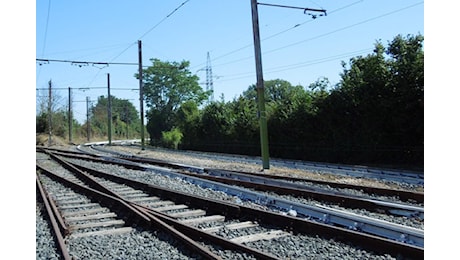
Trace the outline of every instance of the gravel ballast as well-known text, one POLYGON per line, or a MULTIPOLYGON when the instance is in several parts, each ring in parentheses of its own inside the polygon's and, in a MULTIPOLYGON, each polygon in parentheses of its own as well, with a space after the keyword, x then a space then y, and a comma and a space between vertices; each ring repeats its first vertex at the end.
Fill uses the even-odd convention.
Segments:
MULTIPOLYGON (((89 259, 84 251, 88 248, 95 248, 94 257, 98 258, 123 259, 190 259, 190 257, 174 251, 178 249, 170 243, 160 239, 154 233, 137 230, 129 234, 114 236, 105 236, 101 239, 95 239, 90 237, 69 239, 69 247, 83 253, 76 255, 77 259, 89 259), (140 255, 142 251, 149 251, 151 255, 140 255), (148 241, 153 241, 154 247, 148 241)), ((376 259, 395 259, 388 255, 377 255, 337 241, 324 239, 316 235, 306 235, 302 236, 290 236, 278 238, 274 240, 253 242, 246 244, 258 248, 264 252, 268 252, 282 259, 376 259)), ((237 197, 228 195, 222 192, 205 189, 176 178, 171 178, 149 172, 136 171, 113 165, 101 164, 82 160, 72 159, 70 160, 81 165, 124 177, 196 195, 240 204, 261 209, 268 210, 265 206, 242 200, 237 197)), ((242 235, 233 230, 226 233, 234 236, 242 235)), ((51 258, 38 258, 38 248, 37 250, 37 259, 53 259, 51 258)), ((173 155, 177 162, 178 157, 173 155)), ((236 259, 232 257, 223 259, 236 259)), ((37 158, 43 155, 37 154, 37 158)), ((305 200, 300 202, 307 203, 305 200)))

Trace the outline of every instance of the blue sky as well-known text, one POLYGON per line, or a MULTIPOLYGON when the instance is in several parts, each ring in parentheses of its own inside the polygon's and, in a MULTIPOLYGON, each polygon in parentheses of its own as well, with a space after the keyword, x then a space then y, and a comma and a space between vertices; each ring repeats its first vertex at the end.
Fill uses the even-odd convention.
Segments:
MULTIPOLYGON (((239 95, 256 81, 251 11, 250 0, 187 0, 151 1, 63 1, 37 0, 36 5, 36 59, 120 63, 138 63, 137 41, 142 40, 143 66, 151 65, 150 58, 157 58, 163 61, 190 61, 190 71, 199 76, 201 85, 206 89, 206 77, 207 53, 209 52, 213 77, 214 99, 218 100, 223 96, 228 101, 239 95)), ((397 35, 424 34, 424 2, 417 0, 400 1, 396 0, 383 1, 361 0, 336 1, 328 0, 298 0, 280 1, 267 0, 258 2, 327 10, 327 15, 315 18, 301 10, 262 5, 258 6, 264 80, 282 79, 305 87, 322 77, 327 77, 333 85, 340 80, 341 62, 358 55, 366 55, 372 51, 375 43, 379 40, 385 45, 397 35)), ((138 82, 133 76, 139 67, 132 65, 114 65, 105 66, 89 64, 81 67, 69 62, 36 62, 36 96, 47 95, 48 80, 51 80, 62 105, 67 107, 68 97, 68 87, 72 89, 73 107, 77 121, 83 122, 86 117, 86 97, 93 101, 102 95, 107 96, 107 74, 110 74, 111 95, 129 100, 139 108, 138 82)))

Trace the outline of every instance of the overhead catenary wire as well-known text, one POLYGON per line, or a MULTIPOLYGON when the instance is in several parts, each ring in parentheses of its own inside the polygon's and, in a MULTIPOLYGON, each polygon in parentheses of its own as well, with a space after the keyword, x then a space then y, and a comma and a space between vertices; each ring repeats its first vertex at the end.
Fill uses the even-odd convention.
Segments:
MULTIPOLYGON (((263 40, 267 40, 282 34, 285 32, 298 28, 299 24, 296 25, 286 30, 270 36, 266 38, 262 39, 263 40)), ((136 65, 137 67, 137 63, 125 62, 108 62, 109 66, 116 65, 127 65, 125 66, 136 65)), ((278 68, 278 70, 287 70, 291 69, 298 63, 290 65, 286 65, 286 68, 278 68), (288 67, 291 66, 293 67, 288 67)), ((237 61, 232 61, 222 64, 217 64, 213 63, 213 67, 221 66, 227 64, 232 63, 237 61)), ((346 6, 329 12, 328 10, 328 15, 330 15, 340 9, 344 10, 347 6, 346 6)), ((249 45, 238 49, 229 54, 233 54, 239 50, 239 49, 243 49, 252 46, 252 44, 249 45)), ((96 61, 95 65, 99 66, 103 66, 106 64, 104 63, 100 63, 96 61)), ((362 1, 357 1, 349 5, 348 6, 355 5, 363 1, 361 0, 362 1)), ((313 37, 311 38, 306 39, 302 42, 314 40, 316 39, 313 37)), ((253 56, 245 58, 239 59, 237 60, 239 61, 252 58, 253 58, 253 56)), ((343 28, 339 28, 338 30, 330 32, 328 33, 331 34, 345 28, 343 28)), ((271 69, 276 69, 274 68, 268 68, 270 69, 266 69, 267 73, 270 73, 271 69)), ((314 21, 312 19, 308 20, 303 24, 314 21)), ((223 77, 222 81, 223 80, 227 80, 228 75, 223 77)), ((271 51, 276 51, 277 49, 273 50, 269 50, 269 52, 264 52, 265 55, 271 51)), ((309 63, 302 66, 304 66, 311 66, 309 63)), ((321 37, 326 35, 319 35, 315 37, 321 37)), ((303 65, 301 63, 297 66, 301 66, 303 65)), ((294 45, 300 43, 293 43, 294 45)), ((76 63, 74 63, 74 65, 79 65, 76 63)), ((72 61, 75 62, 81 62, 79 61, 72 61)), ((367 21, 363 21, 362 23, 366 22, 367 21)), ((147 67, 149 66, 145 66, 143 67, 147 67)), ((349 26, 352 27, 353 25, 349 26)), ((51 62, 53 62, 52 59, 51 62)), ((281 49, 283 48, 282 46, 281 49)))
POLYGON ((140 40, 148 34, 162 23, 168 18, 172 15, 182 7, 188 2, 191 0, 186 0, 176 8, 170 13, 166 16, 159 22, 156 24, 142 35, 138 38, 140 40))
MULTIPOLYGON (((363 54, 368 52, 372 50, 372 48, 367 48, 369 49, 364 49, 346 53, 331 56, 303 62, 275 67, 264 69, 264 74, 270 74, 290 70, 297 69, 314 65, 332 61, 339 59, 350 57, 353 57, 358 54, 363 54)), ((236 80, 244 78, 253 77, 256 72, 244 72, 230 75, 224 75, 220 77, 224 79, 219 80, 219 82, 229 81, 236 80)))
POLYGON ((50 59, 36 59, 36 61, 41 62, 56 62, 71 63, 77 65, 87 65, 91 64, 100 65, 136 65, 137 67, 138 63, 118 62, 108 62, 88 61, 82 61, 70 60, 50 59))
MULTIPOLYGON (((49 0, 48 5, 47 15, 45 27, 45 31, 44 35, 43 46, 41 54, 42 58, 44 55, 44 54, 46 47, 47 37, 49 21, 50 13, 51 4, 51 0, 49 0)), ((37 80, 40 76, 41 72, 41 68, 39 68, 39 70, 37 74, 37 80)))
MULTIPOLYGON (((297 24, 289 28, 279 32, 271 35, 260 40, 262 42, 280 35, 297 28, 301 26, 314 21, 316 19, 310 19, 302 23, 298 24, 297 24)), ((253 46, 253 42, 249 44, 245 45, 229 52, 222 55, 216 57, 211 60, 213 62, 217 60, 227 56, 253 46)), ((363 1, 364 0, 359 0, 352 3, 342 7, 333 10, 327 13, 331 14, 348 8, 363 1)), ((199 67, 205 64, 206 63, 200 63, 200 64, 193 67, 194 68, 199 67)), ((248 59, 253 57, 251 56, 252 57, 247 57, 243 59, 248 59)))
POLYGON ((300 41, 287 45, 268 51, 264 52, 264 54, 270 53, 296 45, 309 41, 313 40, 333 34, 359 25, 379 19, 393 14, 399 12, 403 11, 410 8, 414 7, 418 5, 423 4, 423 1, 395 10, 391 11, 381 15, 367 19, 357 23, 343 27, 340 28, 317 36, 300 41))
MULTIPOLYGON (((284 46, 264 52, 263 54, 265 54, 273 52, 296 45, 302 43, 326 36, 334 33, 354 27, 358 25, 378 19, 389 15, 415 6, 423 3, 423 1, 397 10, 395 10, 390 12, 344 27, 317 36, 284 46)), ((46 59, 35 59, 39 62, 63 62, 72 63, 76 65, 84 64, 103 65, 133 65, 137 66, 139 63, 121 62, 113 62, 114 58, 109 62, 82 61, 68 60, 46 59)), ((187 0, 169 14, 158 23, 141 36, 140 38, 144 37, 147 34, 159 25, 163 21, 170 16, 190 0, 187 0)), ((284 33, 306 23, 313 21, 311 19, 302 24, 298 24, 290 28, 267 37, 261 40, 263 41, 274 37, 284 33)), ((249 44, 244 46, 210 60, 213 62, 219 59, 244 49, 253 45, 249 44)), ((213 64, 214 67, 225 65, 233 63, 252 58, 252 56, 248 56, 237 60, 224 63, 220 64, 213 64)), ((345 9, 363 1, 363 0, 357 1, 329 12, 329 14, 345 9)), ((142 67, 148 67, 147 65, 142 67)))
MULTIPOLYGON (((263 52, 264 55, 268 54, 287 48, 303 43, 321 38, 342 31, 352 28, 356 26, 364 24, 384 17, 391 15, 395 13, 400 12, 418 5, 423 4, 423 1, 396 10, 374 17, 343 27, 313 37, 306 39, 293 43, 263 52)), ((216 67, 235 63, 253 58, 253 55, 251 55, 231 61, 223 63, 218 64, 214 64, 213 67, 216 67)), ((241 50, 241 48, 237 50, 241 50)), ((234 53, 235 51, 231 52, 234 53)), ((222 57, 224 56, 219 56, 222 57)))
MULTIPOLYGON (((156 28, 167 19, 177 11, 188 2, 191 0, 186 0, 172 11, 156 24, 144 33, 137 39, 140 40, 156 28)), ((126 48, 120 53, 110 60, 112 62, 122 55, 124 53, 133 46, 138 44, 137 43, 139 42, 135 41, 126 48)))
POLYGON ((44 55, 44 53, 46 48, 47 36, 49 24, 50 11, 51 7, 51 0, 48 1, 48 6, 46 22, 44 35, 43 46, 41 54, 42 58, 44 55))
MULTIPOLYGON (((67 60, 49 59, 36 59, 39 65, 46 64, 52 62, 57 62, 70 63, 82 67, 82 66, 91 65, 95 67, 98 65, 102 65, 105 67, 100 68, 90 82, 85 85, 88 86, 92 85, 92 84, 100 74, 101 70, 107 66, 112 65, 119 65, 138 66, 138 63, 122 62, 114 62, 115 60, 128 50, 134 45, 137 45, 137 41, 132 43, 108 62, 88 61, 67 60)), ((154 29, 157 27, 176 12, 188 2, 191 0, 186 0, 167 15, 159 22, 152 27, 142 35, 138 38, 140 39, 144 37, 154 29)), ((48 16, 47 21, 46 28, 48 28, 49 13, 48 11, 48 16)), ((148 66, 141 66, 144 68, 148 68, 148 66)), ((45 34, 45 42, 46 40, 46 32, 45 34)), ((39 73, 41 69, 41 65, 39 71, 39 73)), ((42 53, 43 58, 44 53, 42 53)), ((50 7, 47 8, 50 9, 50 7)))

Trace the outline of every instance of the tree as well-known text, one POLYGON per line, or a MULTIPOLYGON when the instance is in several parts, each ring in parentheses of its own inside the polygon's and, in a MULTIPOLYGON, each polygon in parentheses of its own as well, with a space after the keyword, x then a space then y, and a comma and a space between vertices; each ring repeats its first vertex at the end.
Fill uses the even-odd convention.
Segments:
POLYGON ((232 124, 232 114, 228 107, 225 103, 221 102, 210 102, 203 110, 201 119, 202 129, 202 135, 203 139, 208 141, 215 142, 224 142, 229 139, 233 129, 232 124))
MULTIPOLYGON (((121 137, 134 136, 140 134, 140 120, 138 112, 132 103, 127 100, 118 98, 111 95, 112 130, 116 136, 121 137)), ((98 136, 108 136, 108 98, 104 96, 100 96, 97 101, 94 107, 91 108, 91 127, 93 132, 98 136)))
POLYGON ((183 134, 183 139, 182 144, 185 146, 190 145, 198 139, 198 135, 200 122, 200 112, 197 105, 194 101, 185 101, 180 107, 176 113, 176 121, 175 123, 182 132, 183 134))
POLYGON ((230 110, 234 118, 233 121, 233 129, 231 134, 232 140, 245 143, 254 143, 258 144, 260 138, 259 133, 259 123, 257 115, 257 103, 253 100, 247 99, 241 95, 228 104, 230 106, 230 110))
POLYGON ((390 42, 386 53, 391 57, 390 61, 391 81, 392 86, 391 99, 394 103, 392 105, 395 109, 392 110, 395 117, 394 125, 391 127, 405 126, 400 128, 398 135, 404 137, 395 141, 407 145, 422 145, 424 137, 424 62, 423 42, 424 36, 418 35, 405 37, 398 35, 390 42))
MULTIPOLYGON (((189 65, 189 61, 175 62, 164 62, 158 59, 151 59, 153 65, 143 70, 143 74, 144 94, 147 107, 151 110, 147 112, 148 123, 147 124, 147 129, 150 135, 152 141, 161 139, 161 132, 174 128, 175 118, 175 114, 183 102, 188 101, 192 101, 200 105, 207 99, 210 93, 203 90, 198 82, 198 76, 192 74, 188 69, 189 65)), ((134 76, 138 78, 138 74, 134 76)))
MULTIPOLYGON (((68 110, 68 106, 62 106, 62 104, 68 104, 63 99, 57 92, 53 91, 51 96, 51 100, 49 100, 49 91, 44 89, 43 89, 41 94, 37 98, 37 102, 36 129, 36 133, 48 133, 49 127, 49 117, 51 117, 51 129, 52 135, 58 136, 64 138, 68 138, 69 129, 68 110), (49 106, 51 103, 51 111, 49 111, 49 106)), ((72 120, 73 129, 77 129, 81 126, 76 120, 72 120)), ((48 83, 51 84, 51 79, 48 83)))
POLYGON ((368 162, 378 161, 407 162, 423 162, 423 132, 423 35, 402 37, 398 34, 386 49, 381 42, 377 42, 373 53, 364 57, 360 56, 350 59, 349 65, 342 63, 344 70, 341 74, 342 79, 339 84, 322 103, 319 116, 329 132, 333 146, 342 149, 342 155, 349 154, 343 159, 364 160, 368 162))

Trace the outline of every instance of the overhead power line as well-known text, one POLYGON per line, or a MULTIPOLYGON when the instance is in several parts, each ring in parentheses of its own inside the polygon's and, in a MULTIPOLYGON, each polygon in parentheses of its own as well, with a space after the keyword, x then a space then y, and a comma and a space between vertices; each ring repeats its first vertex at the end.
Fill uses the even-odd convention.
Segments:
MULTIPOLYGON (((365 20, 357 23, 353 24, 325 33, 303 40, 293 43, 280 47, 270 50, 263 52, 263 54, 267 54, 281 50, 290 47, 303 43, 321 38, 338 32, 343 31, 362 24, 369 22, 391 15, 395 13, 400 12, 424 3, 422 1, 393 11, 374 17, 365 20)), ((235 63, 253 58, 253 56, 248 56, 231 61, 223 63, 212 65, 215 67, 235 63)), ((213 61, 219 58, 223 57, 252 45, 248 45, 243 47, 224 55, 220 56, 217 58, 213 59, 213 61)), ((263 39, 264 40, 272 37, 273 36, 263 39)), ((352 5, 348 5, 348 7, 352 5)), ((278 34, 272 35, 274 36, 278 34)), ((357 2, 353 3, 354 4, 357 2)), ((344 8, 339 8, 342 9, 344 8)))
MULTIPOLYGON (((299 27, 307 23, 311 22, 316 19, 310 19, 302 23, 298 24, 297 24, 289 28, 269 36, 265 38, 261 39, 261 41, 264 41, 275 37, 287 32, 291 30, 299 27)), ((254 45, 251 43, 234 50, 212 59, 213 62, 224 57, 228 56, 232 54, 250 47, 254 45)), ((337 12, 350 7, 358 3, 363 1, 364 0, 359 0, 357 1, 352 3, 334 10, 333 10, 327 13, 331 14, 337 12)), ((308 9, 309 8, 304 8, 300 7, 297 9, 303 9, 301 10, 308 9)), ((201 66, 205 63, 202 63, 198 65, 194 67, 197 67, 201 66)), ((266 4, 264 5, 268 5, 270 4, 266 4)), ((260 4, 262 3, 257 3, 260 4)), ((243 58, 246 59, 248 58, 243 58)))
POLYGON ((149 33, 154 29, 157 27, 168 18, 177 11, 188 2, 190 1, 188 0, 186 0, 165 17, 159 22, 151 28, 141 36, 140 35, 139 40, 141 39, 149 33))
POLYGON ((70 63, 74 65, 80 66, 80 67, 84 66, 93 65, 103 65, 107 66, 112 65, 138 65, 138 63, 130 63, 124 62, 126 63, 118 62, 105 62, 85 61, 66 60, 50 59, 36 59, 37 62, 39 62, 39 65, 46 64, 50 62, 57 62, 70 63))
MULTIPOLYGON (((323 63, 354 56, 357 55, 364 54, 372 50, 372 48, 369 48, 350 52, 317 59, 306 61, 294 64, 286 65, 275 67, 264 69, 264 74, 270 74, 284 71, 297 69, 305 67, 323 63)), ((246 78, 254 76, 255 72, 242 72, 242 73, 220 76, 225 79, 219 80, 219 82, 230 81, 246 78)))
MULTIPOLYGON (((86 61, 68 60, 50 59, 36 59, 40 66, 45 64, 49 64, 50 62, 54 62, 69 63, 76 66, 82 67, 92 65, 92 66, 99 65, 109 66, 110 65, 121 65, 134 66, 132 65, 138 66, 139 64, 140 63, 124 62, 106 62, 86 61)), ((173 67, 169 66, 164 66, 161 68, 167 68, 174 69, 174 65, 173 67)), ((150 67, 151 66, 145 65, 141 67, 146 68, 150 67)))
MULTIPOLYGON (((49 20, 50 14, 50 10, 51 0, 49 0, 47 15, 46 23, 45 28, 44 38, 43 42, 43 46, 41 56, 43 57, 46 47, 47 35, 49 20)), ((37 79, 39 78, 41 73, 41 69, 39 69, 37 75, 37 79)))
MULTIPOLYGON (((190 0, 187 0, 184 2, 173 10, 173 11, 166 16, 159 22, 152 27, 138 38, 138 40, 142 39, 144 37, 153 30, 157 27, 173 14, 188 2, 190 0)), ((113 61, 123 54, 124 53, 134 45, 137 45, 137 41, 131 44, 120 53, 110 60, 113 61)))
POLYGON ((41 55, 43 56, 45 51, 47 38, 47 34, 49 21, 50 13, 51 0, 49 0, 47 16, 45 28, 45 32, 44 37, 43 46, 41 55))
POLYGON ((423 1, 418 3, 398 9, 378 16, 370 18, 360 22, 347 26, 338 29, 307 39, 300 41, 284 46, 265 52, 264 54, 273 52, 286 48, 302 43, 316 39, 341 31, 360 25, 365 23, 379 19, 386 16, 414 7, 418 5, 423 4, 423 1))

